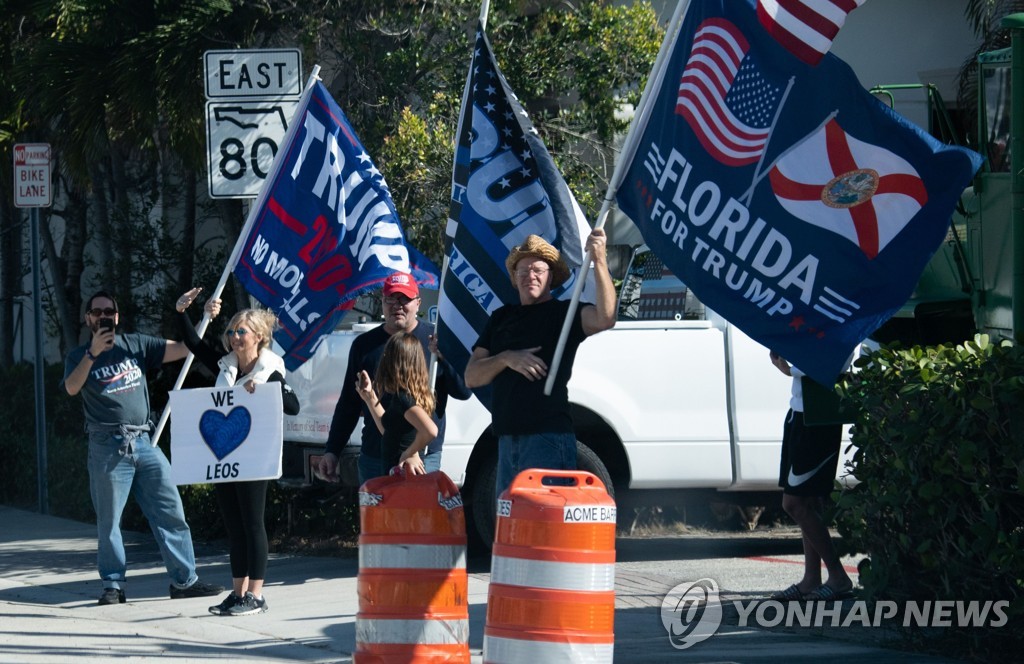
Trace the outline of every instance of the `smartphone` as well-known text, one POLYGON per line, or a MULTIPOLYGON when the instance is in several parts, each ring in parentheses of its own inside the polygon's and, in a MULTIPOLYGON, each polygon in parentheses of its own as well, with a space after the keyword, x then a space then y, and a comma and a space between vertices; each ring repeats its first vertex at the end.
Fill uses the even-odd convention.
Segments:
POLYGON ((107 318, 103 318, 99 320, 98 326, 102 330, 114 330, 114 320, 107 318))

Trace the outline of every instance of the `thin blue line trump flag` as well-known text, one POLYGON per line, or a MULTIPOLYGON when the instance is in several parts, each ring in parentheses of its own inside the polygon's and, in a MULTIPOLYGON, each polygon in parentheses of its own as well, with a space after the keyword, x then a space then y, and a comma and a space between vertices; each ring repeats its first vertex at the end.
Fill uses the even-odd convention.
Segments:
MULTIPOLYGON (((583 242, 591 231, 586 219, 525 111, 501 73, 482 27, 478 27, 475 49, 471 64, 467 98, 463 100, 461 131, 456 149, 448 229, 448 268, 444 277, 439 305, 438 344, 443 355, 459 371, 464 370, 473 347, 491 314, 502 305, 520 302, 504 263, 513 247, 522 243, 528 234, 538 234, 558 249, 571 269, 570 279, 553 295, 563 298, 571 295, 584 255, 583 242)), ((588 299, 587 288, 581 298, 588 299)))
POLYGON ((319 81, 308 93, 292 121, 301 123, 290 142, 282 147, 277 159, 283 160, 261 198, 262 204, 233 272, 250 294, 277 314, 281 325, 274 338, 283 349, 286 368, 294 370, 311 356, 319 339, 333 329, 358 296, 381 285, 384 279, 394 271, 411 273, 422 288, 438 288, 438 268, 407 244, 386 181, 356 136, 342 111, 319 81))
POLYGON ((721 0, 690 3, 645 126, 633 128, 641 135, 617 192, 618 207, 636 222, 649 246, 706 304, 762 344, 779 353, 818 382, 832 384, 853 349, 906 302, 926 264, 944 238, 957 199, 981 163, 979 154, 938 142, 864 91, 850 67, 829 53, 814 67, 800 60, 759 23, 753 0, 721 0), (733 99, 744 67, 757 73, 758 93, 733 99), (703 89, 703 121, 696 121, 698 98, 691 88, 703 89), (744 105, 765 110, 744 111, 744 105))

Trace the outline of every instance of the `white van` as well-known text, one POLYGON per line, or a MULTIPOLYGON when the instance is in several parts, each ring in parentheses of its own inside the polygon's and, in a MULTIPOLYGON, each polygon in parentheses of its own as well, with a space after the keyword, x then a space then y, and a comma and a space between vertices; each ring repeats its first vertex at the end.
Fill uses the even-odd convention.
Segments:
MULTIPOLYGON (((769 360, 769 351, 707 308, 645 246, 635 251, 621 289, 616 327, 584 340, 577 353, 569 390, 578 441, 579 468, 595 473, 621 501, 680 503, 695 499, 764 504, 764 492, 777 492, 782 431, 790 394, 790 379, 779 372, 769 360)), ((301 414, 285 418, 285 481, 307 486, 319 482, 311 472, 323 451, 352 339, 371 324, 331 333, 311 360, 287 377, 302 401, 301 414)), ((478 532, 492 534, 495 515, 496 438, 489 432, 490 415, 474 397, 468 401, 449 400, 442 468, 462 489, 465 502, 478 532)), ((342 484, 355 489, 359 426, 342 458, 342 484)))

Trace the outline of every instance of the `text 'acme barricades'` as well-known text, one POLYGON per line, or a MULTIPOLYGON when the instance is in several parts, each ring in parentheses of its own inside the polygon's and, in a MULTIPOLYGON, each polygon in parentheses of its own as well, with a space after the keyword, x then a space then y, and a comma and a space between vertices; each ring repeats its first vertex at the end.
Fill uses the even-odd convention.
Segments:
POLYGON ((466 565, 466 535, 464 509, 458 488, 443 472, 437 471, 424 475, 391 475, 368 480, 359 490, 361 533, 359 538, 358 607, 354 662, 361 664, 398 662, 469 663, 468 583, 466 565))
POLYGON ((521 472, 498 500, 496 532, 493 548, 483 650, 483 661, 495 664, 533 662, 576 662, 590 664, 612 662, 614 645, 614 593, 616 506, 599 478, 584 471, 557 471, 533 469, 521 472))

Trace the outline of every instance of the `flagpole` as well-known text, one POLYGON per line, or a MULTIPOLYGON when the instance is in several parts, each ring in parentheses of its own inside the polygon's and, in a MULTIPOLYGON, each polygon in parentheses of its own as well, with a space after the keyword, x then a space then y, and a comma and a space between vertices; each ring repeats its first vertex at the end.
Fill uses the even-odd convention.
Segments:
POLYGON ((815 134, 837 116, 839 110, 834 110, 814 129, 806 134, 798 140, 793 142, 790 146, 776 157, 772 162, 763 172, 756 174, 749 188, 740 199, 740 202, 749 205, 755 188, 767 175, 774 167, 779 162, 811 136, 815 134))
MULTIPOLYGON (((454 183, 457 160, 458 147, 463 128, 463 122, 466 106, 469 100, 470 86, 473 72, 472 59, 467 75, 457 125, 453 149, 453 161, 452 182, 454 183)), ((447 251, 443 254, 442 268, 438 286, 438 314, 434 323, 434 331, 433 335, 436 341, 438 328, 440 321, 440 301, 444 291, 444 280, 448 272, 449 258, 447 251)), ((431 387, 435 387, 437 372, 437 354, 432 352, 430 358, 428 383, 431 387)), ((483 0, 479 16, 480 29, 485 29, 489 11, 489 0, 483 0)), ((454 242, 454 231, 451 236, 454 242)))
MULTIPOLYGON (((638 128, 646 125, 646 120, 650 115, 652 90, 659 90, 667 68, 668 55, 672 50, 678 37, 680 24, 691 0, 680 0, 676 8, 638 105, 611 178, 594 227, 595 230, 603 228, 625 171, 625 164, 630 162, 638 147, 641 133, 638 128)), ((582 262, 570 301, 566 317, 564 321, 544 387, 544 394, 550 397, 564 351, 567 340, 592 259, 592 252, 588 249, 582 262)))
POLYGON ((795 81, 795 77, 790 77, 789 81, 774 115, 768 135, 766 139, 757 163, 751 185, 747 192, 740 198, 740 202, 749 206, 754 190, 757 184, 762 178, 760 177, 761 169, 764 163, 766 153, 782 110, 795 81))
MULTIPOLYGON (((242 249, 255 222, 255 211, 261 210, 270 190, 265 184, 275 181, 284 159, 285 147, 290 143, 299 129, 293 117, 283 139, 255 203, 251 205, 245 222, 223 272, 216 287, 208 299, 219 298, 240 256, 242 249)), ((319 80, 320 65, 315 65, 307 82, 298 106, 297 116, 301 117, 311 95, 315 82, 319 80)), ((162 413, 151 440, 153 446, 157 445, 170 414, 170 405, 168 402, 162 413)), ((180 389, 191 366, 194 356, 190 351, 186 358, 173 387, 172 391, 180 389)), ((195 329, 202 339, 211 320, 210 315, 204 310, 203 317, 195 329)))

